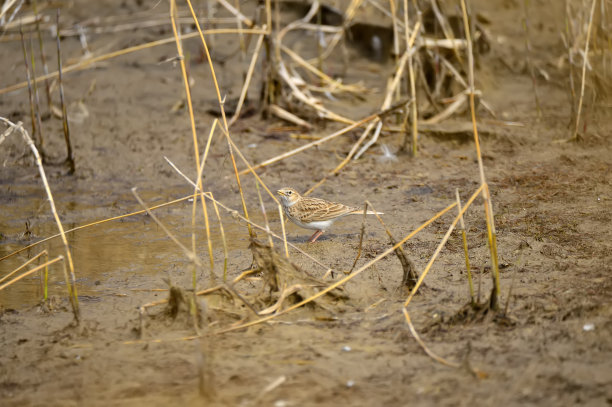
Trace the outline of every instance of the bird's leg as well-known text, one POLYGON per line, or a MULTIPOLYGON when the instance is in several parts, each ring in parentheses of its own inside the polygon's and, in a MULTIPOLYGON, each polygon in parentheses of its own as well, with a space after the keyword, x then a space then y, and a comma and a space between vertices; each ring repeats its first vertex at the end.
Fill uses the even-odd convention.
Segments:
POLYGON ((321 230, 317 230, 311 237, 309 240, 309 243, 314 243, 317 239, 319 237, 323 234, 323 231, 321 230))

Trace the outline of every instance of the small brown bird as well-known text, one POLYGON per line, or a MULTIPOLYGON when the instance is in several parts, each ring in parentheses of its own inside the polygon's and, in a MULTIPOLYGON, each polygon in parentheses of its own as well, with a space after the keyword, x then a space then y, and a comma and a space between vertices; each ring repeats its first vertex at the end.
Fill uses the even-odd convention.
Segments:
MULTIPOLYGON (((303 228, 316 230, 309 240, 310 243, 314 242, 337 220, 347 215, 358 214, 363 214, 363 209, 355 207, 350 207, 343 204, 332 202, 317 198, 303 197, 293 188, 285 187, 276 192, 280 196, 282 205, 286 216, 294 223, 303 228)), ((367 210, 367 214, 383 214, 380 212, 376 212, 367 210)))

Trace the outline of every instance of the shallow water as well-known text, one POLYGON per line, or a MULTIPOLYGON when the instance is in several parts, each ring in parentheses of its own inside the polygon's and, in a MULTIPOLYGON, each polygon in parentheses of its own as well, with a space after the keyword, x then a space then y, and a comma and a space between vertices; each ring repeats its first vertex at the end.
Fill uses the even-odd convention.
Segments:
MULTIPOLYGON (((147 214, 141 214, 96 225, 68 233, 67 238, 70 248, 76 273, 78 294, 88 300, 120 290, 140 288, 106 284, 106 280, 112 275, 114 281, 120 281, 123 274, 162 277, 170 270, 180 267, 188 268, 189 262, 185 254, 147 214)), ((30 207, 4 206, 3 213, 7 218, 0 220, 6 225, 3 232, 7 238, 0 242, 0 257, 4 257, 40 239, 57 234, 57 227, 53 219, 47 219, 31 228, 34 235, 28 240, 21 238, 24 232, 24 214, 33 212, 33 208, 45 203, 38 200, 30 200, 30 207)), ((36 304, 42 299, 41 273, 35 273, 0 291, 0 305, 9 308, 19 308, 36 304)), ((185 201, 168 208, 161 208, 154 213, 185 247, 191 248, 191 204, 185 201)), ((49 260, 65 253, 61 238, 57 237, 26 250, 3 261, 0 268, 0 276, 4 276, 43 250, 48 250, 49 260)), ((229 252, 248 246, 248 235, 246 229, 222 214, 224 231, 229 252)), ((65 295, 65 284, 62 264, 56 263, 49 268, 49 295, 65 295)), ((210 206, 211 239, 215 248, 221 248, 223 244, 218 222, 210 206)), ((208 259, 205 230, 199 229, 196 234, 196 242, 202 262, 207 266, 208 259)), ((72 202, 71 211, 82 213, 91 208, 72 202)), ((216 249, 214 255, 216 262, 223 257, 223 253, 216 249)), ((68 230, 79 225, 65 223, 64 228, 68 230)), ((26 270, 44 262, 42 257, 26 270)), ((198 205, 197 216, 202 217, 201 206, 198 205)))

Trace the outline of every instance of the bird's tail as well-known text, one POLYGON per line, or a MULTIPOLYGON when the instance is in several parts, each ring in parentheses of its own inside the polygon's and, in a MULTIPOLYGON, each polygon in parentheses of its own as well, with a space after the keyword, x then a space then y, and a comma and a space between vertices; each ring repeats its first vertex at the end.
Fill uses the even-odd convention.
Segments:
MULTIPOLYGON (((373 211, 371 210, 367 210, 366 214, 371 215, 382 215, 385 213, 373 211)), ((349 213, 350 214, 357 214, 355 215, 363 214, 363 209, 356 209, 349 213)))

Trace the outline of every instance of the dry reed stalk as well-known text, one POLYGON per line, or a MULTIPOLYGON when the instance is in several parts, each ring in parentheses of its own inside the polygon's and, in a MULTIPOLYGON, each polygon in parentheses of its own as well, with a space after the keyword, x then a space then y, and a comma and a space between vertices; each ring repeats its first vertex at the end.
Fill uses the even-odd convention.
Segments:
MULTIPOLYGON (((32 81, 34 93, 36 112, 35 110, 36 115, 37 125, 39 140, 41 148, 41 155, 45 156, 43 147, 44 145, 44 138, 41 118, 40 97, 39 98, 38 84, 36 80, 32 81)), ((35 56, 33 42, 32 38, 30 36, 30 55, 32 71, 34 78, 36 73, 35 56)))
MULTIPOLYGON (((407 41, 407 48, 397 64, 396 65, 396 69, 394 73, 393 79, 387 87, 386 95, 380 110, 388 109, 391 105, 395 91, 398 87, 404 71, 408 59, 412 54, 416 52, 416 48, 412 47, 415 41, 421 25, 421 21, 417 21, 412 31, 411 37, 407 41)), ((379 133, 375 133, 370 143, 368 143, 357 152, 354 157, 355 160, 359 158, 367 149, 370 146, 376 141, 379 133)), ((378 118, 374 120, 377 122, 382 119, 378 118)), ((416 103, 416 101, 413 97, 412 103, 416 103)))
POLYGON ((481 181, 481 186, 484 187, 483 192, 483 197, 485 201, 485 211, 489 244, 493 266, 493 272, 495 284, 495 288, 492 295, 492 304, 499 304, 500 286, 500 281, 495 228, 491 199, 485 177, 481 153, 477 127, 474 88, 474 63, 473 58, 472 43, 465 0, 461 0, 461 5, 468 49, 468 59, 469 97, 471 116, 478 163, 481 181))
MULTIPOLYGON (((171 0, 170 5, 170 16, 178 54, 179 58, 184 85, 192 134, 194 149, 196 167, 197 171, 201 168, 200 163, 196 128, 190 87, 186 67, 181 41, 176 23, 176 4, 175 0, 171 0)), ((208 213, 205 200, 201 200, 203 213, 205 221, 205 227, 207 239, 207 244, 210 263, 210 275, 211 281, 214 277, 214 262, 208 213)), ((201 177, 198 177, 197 183, 201 192, 203 189, 201 177)), ((209 137, 209 143, 212 136, 212 131, 209 137)), ((195 216, 193 219, 195 223, 195 216)))
POLYGON ((290 88, 294 97, 309 106, 316 110, 319 117, 325 118, 331 120, 346 124, 351 124, 355 122, 352 120, 342 116, 324 107, 319 99, 316 98, 309 94, 306 94, 298 85, 306 82, 294 72, 293 77, 289 72, 282 60, 279 60, 277 70, 278 74, 290 88))
POLYGON ((282 237, 284 244, 285 253, 287 258, 289 258, 290 257, 288 249, 286 234, 285 225, 284 212, 281 204, 280 203, 276 206, 278 206, 280 222, 281 222, 282 236, 282 237))
MULTIPOLYGON (((263 43, 264 36, 262 33, 259 37, 255 46, 249 67, 246 76, 235 112, 232 118, 228 121, 228 126, 230 126, 236 122, 240 115, 243 104, 246 98, 251 81, 255 66, 263 43)), ((264 29, 266 28, 264 25, 264 29)))
POLYGON ((462 208, 458 189, 456 189, 456 196, 458 212, 460 215, 460 226, 462 237, 463 246, 465 259, 467 276, 469 287, 469 291, 471 303, 473 304, 475 300, 474 288, 473 283, 470 264, 467 239, 467 234, 463 215, 461 214, 462 208))
MULTIPOLYGON (((146 43, 105 54, 95 57, 88 58, 63 68, 63 74, 88 68, 95 63, 103 61, 128 54, 150 48, 175 42, 175 36, 146 43)), ((0 89, 0 95, 27 87, 27 81, 25 81, 0 89)), ((210 34, 234 34, 238 30, 232 29, 218 29, 216 30, 207 30, 203 33, 210 34)), ((39 81, 56 78, 59 74, 58 71, 36 77, 35 80, 39 81)), ((249 34, 267 34, 267 30, 257 29, 244 29, 242 33, 249 34)), ((182 40, 198 37, 199 32, 193 32, 187 34, 181 35, 182 40)))
MULTIPOLYGON (((43 300, 47 302, 48 296, 48 279, 49 273, 48 266, 45 267, 43 286, 43 300)), ((45 249, 45 262, 49 262, 49 257, 45 249)))
MULTIPOLYGON (((36 21, 35 23, 40 55, 43 67, 43 71, 45 75, 49 73, 49 71, 45 53, 44 51, 43 42, 38 14, 38 0, 33 0, 33 9, 36 21)), ((47 100, 48 105, 47 106, 49 110, 51 110, 52 102, 50 86, 49 81, 45 79, 45 92, 47 100)))
MULTIPOLYGON (((250 28, 254 26, 254 23, 248 18, 241 13, 229 3, 225 0, 217 0, 219 4, 220 4, 225 8, 233 15, 250 28)), ((192 10, 191 1, 187 0, 188 3, 191 10, 192 10)), ((194 18, 196 18, 195 15, 194 13, 194 18)))
MULTIPOLYGON (((418 275, 416 271, 416 267, 412 261, 408 257, 403 250, 402 246, 398 246, 395 252, 402 266, 403 272, 402 285, 407 286, 412 289, 416 283, 418 279, 418 275)), ((394 246, 396 245, 397 241, 382 219, 377 212, 373 205, 369 201, 365 201, 372 207, 374 214, 385 230, 389 238, 391 245, 394 246)))
POLYGON ((454 100, 447 108, 435 115, 427 119, 421 121, 421 123, 425 125, 434 124, 438 123, 447 119, 461 108, 463 107, 466 102, 466 97, 470 92, 469 90, 465 90, 460 93, 452 98, 450 98, 454 100))
POLYGON ((316 294, 301 301, 283 310, 280 310, 275 314, 239 325, 227 328, 214 332, 214 334, 220 334, 242 329, 265 322, 292 311, 308 303, 313 301, 354 278, 370 267, 374 264, 393 252, 427 226, 446 213, 455 207, 457 203, 453 203, 435 215, 401 240, 396 244, 379 255, 349 275, 328 286, 316 294))
MULTIPOLYGON (((445 245, 453 230, 461 217, 470 206, 479 194, 484 190, 485 186, 481 185, 473 194, 459 213, 455 218, 449 227, 445 235, 434 252, 430 260, 421 274, 417 282, 404 303, 404 307, 408 306, 414 295, 415 295, 439 254, 445 245)), ((458 204, 456 202, 453 207, 458 204)))
POLYGON ((21 42, 26 73, 27 85, 29 97, 30 116, 32 128, 32 135, 36 141, 35 145, 42 151, 42 140, 36 137, 38 133, 38 123, 36 119, 38 115, 35 106, 34 94, 33 89, 31 82, 31 76, 30 67, 28 62, 28 58, 23 33, 20 28, 21 42))
POLYGON ((419 336, 411 321, 409 314, 406 308, 403 306, 402 310, 411 333, 417 342, 428 356, 429 356, 436 361, 444 365, 455 368, 458 368, 462 365, 452 362, 448 361, 445 359, 439 356, 429 349, 419 336))
MULTIPOLYGON (((187 0, 188 5, 208 61, 220 108, 222 115, 223 122, 222 131, 226 137, 236 179, 240 194, 243 211, 245 218, 249 218, 243 191, 233 151, 229 134, 229 128, 224 108, 224 104, 225 98, 222 99, 215 71, 207 44, 198 20, 192 5, 191 0, 187 0)), ((247 226, 249 234, 252 238, 256 236, 249 223, 247 226)), ((248 21, 242 20, 250 27, 254 24, 247 19, 248 21)), ((230 6, 225 0, 218 0, 219 2, 223 2, 225 7, 230 6)), ((176 8, 175 0, 171 0, 171 4, 176 8)), ((204 191, 201 187, 199 191, 204 191)))
POLYGON ((32 269, 5 283, 0 286, 0 291, 4 289, 22 279, 30 275, 59 261, 65 258, 61 255, 56 258, 46 262, 32 269))
POLYGON ((269 104, 268 108, 270 113, 275 116, 283 120, 287 121, 303 128, 307 130, 310 130, 314 127, 304 120, 297 116, 287 111, 279 106, 275 104, 269 104))
POLYGON ((344 274, 351 274, 355 267, 357 262, 361 255, 362 251, 363 238, 365 231, 366 218, 367 214, 368 203, 367 200, 364 206, 363 215, 361 228, 360 235, 360 239, 359 243, 358 252, 351 268, 351 270, 344 274))
MULTIPOLYGON (((409 81, 410 87, 410 92, 412 100, 411 106, 412 122, 411 120, 412 128, 412 156, 416 158, 418 149, 417 145, 418 139, 418 118, 416 92, 415 77, 412 54, 408 54, 409 81)), ((408 2, 407 0, 403 0, 404 4, 404 18, 406 47, 408 51, 412 47, 408 30, 409 24, 409 14, 408 2)), ((408 136, 407 138, 408 133, 406 131, 403 142, 402 149, 406 152, 408 136)), ((412 36, 416 35, 415 31, 413 31, 412 36)), ((432 5, 436 2, 432 0, 432 5)))
MULTIPOLYGON (((218 120, 215 119, 211 128, 205 149, 198 172, 198 185, 193 192, 195 197, 199 187, 202 191, 202 176, 204 168, 210 148, 211 143, 218 120)), ((210 275, 211 283, 214 279, 214 261, 212 255, 212 243, 208 215, 205 202, 203 197, 201 197, 205 222, 205 226, 207 234, 207 245, 209 253, 210 263, 210 275)), ((192 216, 192 244, 193 252, 196 253, 195 240, 195 209, 197 198, 193 201, 192 216)), ((195 269, 194 270, 194 291, 196 290, 195 269)), ((224 263, 227 264, 227 255, 224 263)), ((225 250, 225 254, 227 254, 227 250, 225 250)), ((169 161, 165 156, 164 158, 169 161)), ((219 223, 221 222, 219 218, 219 223)))
POLYGON ((591 10, 590 11, 587 32, 585 43, 585 48, 583 56, 583 61, 581 83, 581 88, 578 106, 576 114, 575 123, 573 134, 570 138, 564 141, 574 141, 578 139, 578 130, 580 123, 580 118, 581 114, 585 87, 586 73, 586 69, 588 58, 589 45, 593 22, 595 7, 597 0, 592 0, 591 10))
MULTIPOLYGON (((218 220, 220 232, 222 240, 224 252, 224 258, 223 277, 223 281, 226 282, 227 278, 227 270, 229 254, 228 249, 226 238, 219 210, 217 204, 215 200, 213 200, 213 206, 218 220)), ((214 198, 213 194, 209 191, 210 196, 214 198)), ((205 199, 202 195, 200 199, 205 199)))
MULTIPOLYGON (((68 28, 60 30, 59 33, 62 37, 79 36, 85 29, 88 34, 93 34, 97 35, 102 34, 112 34, 126 31, 139 30, 161 26, 169 25, 167 15, 164 16, 159 18, 152 18, 146 21, 142 21, 122 23, 110 23, 110 26, 106 26, 88 27, 80 24, 81 30, 68 28)), ((205 18, 205 21, 212 25, 221 24, 230 24, 235 22, 236 18, 205 18)), ((193 21, 191 17, 181 17, 177 17, 177 22, 181 24, 189 24, 193 21)), ((241 30, 244 34, 244 29, 241 30)))
MULTIPOLYGON (((389 0, 390 15, 392 23, 393 37, 393 52, 395 59, 395 63, 397 64, 400 53, 399 44, 398 24, 397 13, 396 7, 395 0, 389 0)), ((401 89, 397 88, 395 98, 399 99, 400 94, 400 90, 401 89)), ((406 7, 405 12, 405 16, 408 11, 406 7)), ((407 29, 406 31, 406 38, 408 38, 407 29)), ((406 19, 405 26, 408 27, 406 19)), ((406 0, 403 1, 406 2, 406 0)))
MULTIPOLYGON (((70 138, 70 133, 67 115, 67 110, 64 95, 63 85, 62 62, 61 55, 60 36, 56 35, 58 67, 58 83, 62 113, 63 132, 67 151, 67 156, 65 162, 67 162, 69 166, 69 173, 72 174, 75 172, 75 165, 73 153, 70 138)), ((59 27, 60 11, 58 8, 56 18, 57 27, 59 27)))
POLYGON ((47 251, 43 249, 43 251, 34 256, 18 267, 1 278, 0 279, 0 283, 1 283, 9 278, 13 275, 18 272, 44 255, 47 255, 47 251))
MULTIPOLYGON (((79 230, 116 220, 145 213, 145 210, 141 210, 97 221, 70 229, 65 231, 66 234, 79 230)), ((15 251, 1 258, 0 257, 0 262, 31 248, 43 243, 61 236, 63 234, 59 233, 38 241, 15 251)), ((149 208, 149 210, 153 210, 185 201, 185 200, 197 198, 197 195, 190 195, 168 202, 154 206, 149 208)))
MULTIPOLYGON (((228 207, 213 197, 211 193, 207 192, 202 193, 205 198, 210 200, 228 212, 233 217, 241 220, 253 227, 270 234, 273 237, 285 241, 288 245, 297 250, 318 265, 329 271, 330 268, 296 246, 287 242, 286 237, 279 236, 271 231, 267 232, 265 228, 240 215, 237 211, 228 207)), ((168 160, 168 162, 177 173, 183 177, 190 185, 195 186, 196 184, 185 175, 178 167, 168 160)))
POLYGON ((189 260, 194 262, 197 267, 201 267, 202 263, 195 253, 190 250, 177 239, 170 231, 146 205, 144 201, 140 197, 136 191, 138 188, 134 187, 130 190, 140 205, 143 207, 146 212, 153 220, 164 232, 183 252, 189 260))
POLYGON ((236 145, 229 136, 229 141, 232 147, 236 152, 240 158, 247 167, 250 173, 253 174, 256 179, 264 188, 270 197, 274 200, 276 204, 280 204, 280 202, 276 196, 268 187, 255 171, 252 166, 244 156, 236 145))
POLYGON ((272 238, 270 234, 270 229, 268 219, 266 213, 264 204, 262 199, 258 181, 256 179, 255 183, 259 201, 264 221, 266 232, 267 235, 270 248, 274 248, 273 242, 272 238))
MULTIPOLYGON (((243 29, 241 21, 239 17, 236 17, 236 24, 238 32, 239 43, 239 47, 241 51, 241 56, 240 60, 241 66, 244 66, 244 62, 246 57, 246 48, 244 36, 242 30, 243 29)), ((235 0, 235 6, 236 10, 240 13, 240 0, 235 0)), ((246 73, 242 74, 247 78, 246 77, 246 73)))
POLYGON ((75 319, 78 324, 80 318, 76 283, 76 279, 74 271, 74 266, 68 242, 64 232, 63 226, 59 217, 43 166, 41 157, 32 140, 25 129, 23 127, 21 122, 15 124, 1 116, 0 119, 15 130, 20 132, 25 142, 31 149, 35 157, 36 162, 51 208, 55 220, 62 238, 69 270, 70 278, 66 269, 66 263, 64 263, 64 276, 73 312, 75 319))
POLYGON ((329 43, 328 47, 325 51, 322 56, 323 59, 326 59, 330 56, 334 49, 343 37, 350 24, 354 18, 356 13, 358 9, 361 5, 363 0, 352 0, 347 9, 344 15, 342 28, 344 28, 336 34, 329 43))

